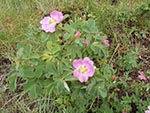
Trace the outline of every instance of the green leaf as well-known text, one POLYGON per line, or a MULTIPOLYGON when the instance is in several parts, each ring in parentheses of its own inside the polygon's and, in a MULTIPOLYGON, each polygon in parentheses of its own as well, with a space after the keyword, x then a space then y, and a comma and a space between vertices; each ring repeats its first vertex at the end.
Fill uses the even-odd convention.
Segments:
POLYGON ((54 43, 50 41, 47 42, 47 47, 50 53, 53 54, 54 54, 60 50, 60 46, 56 43, 54 43))
POLYGON ((88 93, 92 93, 94 87, 96 83, 97 82, 93 79, 91 83, 87 86, 86 91, 87 89, 88 93))
POLYGON ((34 59, 39 59, 40 57, 40 55, 36 53, 35 53, 31 55, 31 58, 34 59))
POLYGON ((71 16, 69 14, 65 14, 63 19, 65 19, 71 16))
POLYGON ((50 36, 46 34, 48 33, 42 33, 40 37, 42 42, 46 41, 49 37, 50 36))
POLYGON ((63 104, 63 99, 64 98, 60 97, 55 100, 58 104, 63 104))
POLYGON ((57 89, 55 89, 56 83, 57 82, 53 82, 49 81, 49 85, 46 86, 46 89, 44 93, 47 93, 45 94, 50 95, 52 92, 53 94, 53 91, 57 89))
POLYGON ((89 27, 90 25, 90 29, 92 32, 96 32, 97 30, 95 24, 95 20, 90 19, 89 21, 88 19, 89 27))
POLYGON ((150 70, 147 70, 146 73, 146 75, 150 77, 150 70))
POLYGON ((102 35, 102 37, 101 35, 99 39, 101 40, 104 40, 108 38, 107 35, 102 35))
POLYGON ((28 91, 32 88, 35 83, 35 80, 33 79, 28 80, 26 83, 24 83, 23 87, 25 92, 26 91, 27 92, 28 91))
POLYGON ((17 56, 20 58, 23 54, 24 48, 22 47, 18 49, 20 50, 17 51, 17 56))
POLYGON ((100 109, 101 113, 114 113, 112 109, 110 108, 108 103, 106 102, 105 102, 101 105, 100 109))
POLYGON ((84 31, 88 33, 98 33, 98 30, 95 24, 95 20, 91 19, 89 19, 86 24, 83 28, 83 32, 84 31))
POLYGON ((99 86, 102 90, 105 86, 104 82, 100 82, 99 85, 99 86))
POLYGON ((85 26, 84 25, 83 30, 84 32, 89 33, 90 33, 90 31, 89 27, 85 26))
POLYGON ((64 27, 65 30, 69 32, 69 33, 73 35, 75 32, 76 31, 71 25, 65 24, 64 27))
POLYGON ((70 89, 67 83, 67 82, 64 81, 64 84, 65 90, 66 88, 69 93, 70 91, 70 89))
POLYGON ((36 85, 36 91, 37 95, 42 95, 43 93, 43 89, 40 87, 42 86, 36 85))
POLYGON ((63 84, 64 86, 63 81, 64 80, 57 79, 59 80, 55 80, 57 85, 56 86, 56 91, 57 89, 60 93, 63 88, 64 88, 63 84))
POLYGON ((48 63, 46 66, 46 70, 49 74, 53 74, 56 75, 57 74, 57 70, 54 64, 52 63, 48 63))
POLYGON ((30 89, 29 94, 30 99, 35 99, 37 97, 36 90, 36 86, 34 84, 33 87, 30 89))
POLYGON ((66 67, 62 64, 64 63, 59 62, 57 64, 57 69, 59 73, 63 73, 64 67, 66 67))
POLYGON ((44 85, 46 87, 50 87, 48 86, 54 82, 52 79, 47 79, 45 80, 40 80, 37 82, 41 85, 44 85))
POLYGON ((71 76, 67 76, 65 79, 65 81, 77 81, 77 78, 73 77, 70 73, 69 75, 71 76))
POLYGON ((33 74, 34 74, 34 77, 39 78, 40 78, 43 73, 44 69, 44 65, 40 63, 39 64, 37 67, 34 68, 36 68, 33 74))
POLYGON ((51 41, 47 41, 47 47, 49 51, 52 51, 53 45, 52 47, 52 42, 51 41))
POLYGON ((22 73, 22 75, 21 76, 25 78, 34 78, 34 74, 33 70, 34 72, 34 68, 28 65, 24 65, 24 67, 23 65, 21 69, 20 69, 22 73))
POLYGON ((79 58, 82 58, 82 53, 78 46, 76 45, 74 45, 70 48, 71 52, 71 56, 73 60, 77 55, 79 58), (76 50, 73 49, 77 48, 76 49, 76 50))
POLYGON ((71 36, 71 35, 67 33, 65 34, 64 35, 64 39, 66 40, 70 38, 71 36))
POLYGON ((13 75, 11 75, 10 79, 9 77, 10 81, 10 85, 9 83, 10 86, 10 90, 15 91, 15 90, 17 86, 16 81, 17 83, 17 75, 15 74, 13 75))
POLYGON ((107 93, 106 89, 100 89, 100 92, 99 90, 101 97, 102 95, 102 99, 103 98, 107 97, 107 93))

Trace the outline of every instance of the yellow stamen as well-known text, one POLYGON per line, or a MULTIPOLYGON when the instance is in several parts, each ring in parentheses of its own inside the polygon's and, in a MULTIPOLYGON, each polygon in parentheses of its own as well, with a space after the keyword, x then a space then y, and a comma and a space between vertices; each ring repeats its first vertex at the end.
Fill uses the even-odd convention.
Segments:
POLYGON ((53 18, 49 21, 49 25, 50 24, 56 23, 57 20, 54 18, 53 18))
POLYGON ((82 74, 83 74, 87 72, 88 70, 89 69, 85 66, 80 66, 79 70, 77 71, 82 74))

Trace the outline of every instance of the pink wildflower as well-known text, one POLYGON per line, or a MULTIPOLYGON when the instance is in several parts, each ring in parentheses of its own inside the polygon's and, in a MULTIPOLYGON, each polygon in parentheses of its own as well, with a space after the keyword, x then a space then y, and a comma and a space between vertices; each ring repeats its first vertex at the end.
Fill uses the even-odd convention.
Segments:
POLYGON ((117 76, 113 75, 112 76, 112 80, 118 79, 117 78, 117 76))
POLYGON ((55 28, 56 24, 60 23, 63 19, 63 14, 61 12, 54 10, 56 11, 52 11, 50 14, 50 16, 47 16, 43 18, 40 22, 41 25, 41 29, 45 31, 46 32, 51 32, 51 33, 55 32, 55 28))
POLYGON ((75 37, 80 37, 81 36, 81 32, 77 31, 75 35, 75 37))
POLYGON ((144 74, 143 72, 139 71, 138 74, 139 72, 139 76, 137 76, 141 79, 139 80, 147 80, 147 79, 144 74))
POLYGON ((145 111, 145 113, 150 113, 150 104, 148 107, 148 110, 145 111))
POLYGON ((91 60, 87 57, 83 58, 85 59, 78 59, 73 61, 73 66, 75 69, 73 72, 73 76, 74 76, 79 79, 80 82, 87 82, 89 77, 92 77, 94 75, 95 69, 94 64, 93 66, 93 61, 91 60))
POLYGON ((109 41, 110 40, 102 40, 102 43, 106 45, 106 46, 110 46, 109 41))
POLYGON ((88 40, 86 39, 85 38, 83 42, 84 44, 85 45, 87 46, 88 44, 88 40))

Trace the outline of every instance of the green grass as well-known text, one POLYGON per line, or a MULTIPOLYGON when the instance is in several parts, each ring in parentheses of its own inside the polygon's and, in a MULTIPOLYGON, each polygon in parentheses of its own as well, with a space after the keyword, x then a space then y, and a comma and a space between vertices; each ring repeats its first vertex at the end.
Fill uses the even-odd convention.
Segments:
MULTIPOLYGON (((12 53, 15 53, 16 48, 16 44, 18 41, 22 41, 26 40, 26 37, 30 30, 39 29, 40 25, 39 22, 43 17, 43 16, 47 14, 52 10, 56 9, 62 11, 66 13, 70 13, 72 21, 79 17, 84 18, 94 18, 96 21, 98 26, 101 31, 107 34, 112 43, 111 49, 119 54, 124 51, 128 51, 136 46, 140 46, 140 43, 136 41, 143 38, 140 35, 142 29, 145 33, 150 28, 150 24, 144 23, 150 18, 146 16, 144 21, 143 18, 137 18, 132 16, 141 5, 141 4, 145 4, 149 0, 118 0, 112 5, 112 0, 78 0, 80 1, 74 0, 17 0, 1 0, 0 3, 0 55, 12 59, 12 53), (128 25, 129 21, 133 21, 134 25, 128 25), (137 36, 133 38, 133 33, 137 32, 137 36), (117 44, 119 44, 122 46, 117 47, 117 44)), ((50 104, 46 104, 46 102, 35 100, 31 102, 27 95, 22 100, 22 93, 15 93, 6 91, 4 87, 7 89, 7 85, 5 83, 4 86, 1 86, 0 93, 0 99, 1 111, 5 113, 10 112, 17 112, 17 109, 23 113, 37 113, 40 108, 42 113, 45 113, 41 110, 47 109, 54 109, 52 105, 51 108, 48 108, 50 104), (29 105, 32 103, 36 103, 34 107, 30 110, 29 105), (20 99, 17 98, 20 97, 20 99)))

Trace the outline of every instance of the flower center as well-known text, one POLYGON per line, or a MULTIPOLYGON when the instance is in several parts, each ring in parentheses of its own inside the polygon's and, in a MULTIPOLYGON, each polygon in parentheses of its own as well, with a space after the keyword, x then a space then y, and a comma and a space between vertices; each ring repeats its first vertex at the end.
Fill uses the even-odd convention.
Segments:
POLYGON ((55 18, 51 18, 53 19, 50 19, 49 24, 51 24, 56 23, 56 19, 55 18))
POLYGON ((83 74, 87 72, 88 70, 89 69, 85 66, 80 66, 79 70, 77 71, 82 74, 83 74))

